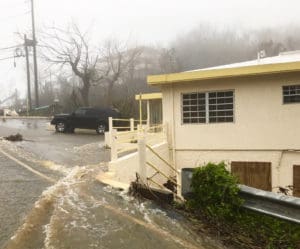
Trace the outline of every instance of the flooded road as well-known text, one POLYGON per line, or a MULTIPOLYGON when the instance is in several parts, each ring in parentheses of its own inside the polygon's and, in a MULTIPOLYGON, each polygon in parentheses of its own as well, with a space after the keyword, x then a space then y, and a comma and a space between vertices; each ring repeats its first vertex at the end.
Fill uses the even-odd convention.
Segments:
POLYGON ((4 155, 0 153, 0 248, 2 248, 5 242, 9 239, 22 223, 22 220, 32 208, 32 204, 37 200, 41 194, 43 190, 50 186, 51 184, 43 180, 39 177, 31 173, 27 170, 21 167, 17 167, 13 161, 7 159, 4 155))
POLYGON ((0 140, 0 175, 1 182, 0 196, 1 200, 0 211, 0 248, 15 249, 15 248, 44 249, 76 248, 80 249, 95 248, 119 248, 202 248, 206 249, 218 248, 209 241, 194 233, 185 219, 175 212, 164 210, 149 201, 141 203, 124 193, 103 185, 94 179, 99 172, 107 170, 104 161, 108 159, 103 146, 103 137, 92 133, 58 134, 54 132, 45 130, 46 121, 35 121, 31 129, 26 121, 8 120, 4 124, 0 122, 0 136, 6 136, 18 132, 22 134, 27 141, 15 143, 0 140), (40 175, 35 174, 40 171, 40 175))
POLYGON ((69 166, 80 165, 95 164, 102 160, 107 161, 108 157, 103 148, 104 142, 104 136, 100 135, 96 135, 96 131, 77 131, 76 129, 74 134, 64 134, 53 131, 46 130, 48 127, 49 120, 26 120, 6 119, 6 121, 0 120, 0 136, 7 136, 18 133, 22 134, 25 140, 25 141, 18 143, 18 147, 34 155, 37 159, 47 161, 47 160, 55 162, 55 163, 69 166))

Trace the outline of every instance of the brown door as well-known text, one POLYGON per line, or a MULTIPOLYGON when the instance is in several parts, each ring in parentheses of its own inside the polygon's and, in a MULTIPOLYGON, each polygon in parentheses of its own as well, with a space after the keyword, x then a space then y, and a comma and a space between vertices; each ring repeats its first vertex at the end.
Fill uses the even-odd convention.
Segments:
POLYGON ((293 195, 296 197, 300 197, 300 165, 294 165, 293 168, 293 195))
POLYGON ((238 162, 233 161, 231 164, 231 173, 236 176, 238 177, 240 185, 241 184, 242 184, 267 191, 272 191, 271 172, 271 163, 269 162, 238 162))

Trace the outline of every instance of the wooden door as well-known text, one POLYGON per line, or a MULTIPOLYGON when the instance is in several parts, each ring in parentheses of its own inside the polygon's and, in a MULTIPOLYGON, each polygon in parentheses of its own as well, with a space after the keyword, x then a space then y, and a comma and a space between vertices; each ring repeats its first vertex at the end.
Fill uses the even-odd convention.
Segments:
POLYGON ((300 197, 300 165, 294 165, 293 168, 293 195, 296 197, 300 197))
POLYGON ((269 162, 241 162, 233 161, 231 164, 231 173, 236 176, 238 177, 240 185, 241 184, 242 184, 267 191, 272 191, 271 170, 271 163, 269 162))

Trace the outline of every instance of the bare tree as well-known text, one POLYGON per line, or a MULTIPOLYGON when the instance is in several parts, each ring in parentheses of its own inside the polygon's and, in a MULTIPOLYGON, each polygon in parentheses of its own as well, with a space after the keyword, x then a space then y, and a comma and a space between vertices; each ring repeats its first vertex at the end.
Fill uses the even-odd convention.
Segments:
POLYGON ((45 52, 43 53, 46 60, 55 64, 59 64, 62 66, 69 65, 75 75, 79 77, 82 83, 79 91, 85 106, 90 106, 89 95, 91 87, 101 84, 105 84, 107 86, 106 105, 111 106, 112 104, 113 89, 115 85, 120 79, 123 74, 127 72, 128 68, 136 59, 140 53, 140 49, 136 48, 131 48, 116 41, 107 41, 103 47, 97 49, 92 49, 87 32, 82 33, 74 23, 71 28, 72 29, 64 30, 56 28, 51 28, 50 31, 44 33, 44 38, 42 41, 45 52))
POLYGON ((160 50, 159 62, 161 73, 173 73, 181 71, 181 66, 179 60, 177 56, 176 51, 173 47, 169 49, 164 48, 160 50))
POLYGON ((114 88, 117 83, 122 83, 122 76, 126 74, 135 66, 136 62, 142 51, 140 47, 129 48, 126 44, 121 44, 120 42, 113 40, 108 40, 105 44, 101 51, 101 64, 99 70, 103 70, 101 71, 104 72, 101 82, 105 83, 107 85, 106 100, 106 106, 112 106, 113 102, 113 92, 114 88))
POLYGON ((87 32, 83 33, 80 31, 77 25, 73 24, 70 29, 64 30, 53 27, 44 32, 41 41, 41 45, 44 49, 43 55, 45 59, 55 65, 59 65, 62 67, 69 65, 75 75, 81 79, 81 85, 79 90, 84 106, 89 106, 89 94, 91 86, 96 82, 98 82, 108 74, 108 71, 100 75, 99 75, 97 70, 98 56, 93 49, 89 41, 87 32))

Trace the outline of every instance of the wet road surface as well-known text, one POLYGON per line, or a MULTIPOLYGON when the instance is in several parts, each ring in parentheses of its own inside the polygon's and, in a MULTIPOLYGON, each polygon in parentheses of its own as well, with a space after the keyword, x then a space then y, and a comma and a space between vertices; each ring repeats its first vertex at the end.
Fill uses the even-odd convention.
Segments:
POLYGON ((107 168, 104 163, 108 158, 103 146, 103 137, 92 133, 58 134, 52 131, 46 131, 46 121, 30 121, 30 126, 26 121, 8 120, 4 123, 0 121, 0 136, 6 136, 20 132, 27 141, 13 143, 5 141, 0 141, 0 195, 1 200, 0 213, 0 248, 56 249, 65 248, 83 249, 92 248, 110 248, 114 249, 125 248, 200 248, 209 249, 217 248, 210 240, 195 234, 183 218, 175 212, 165 210, 150 202, 140 202, 130 197, 126 193, 115 190, 101 184, 93 177, 107 168), (19 164, 18 160, 31 167, 33 171, 29 171, 19 164), (50 181, 35 174, 35 170, 50 178, 50 181), (1 151, 9 154, 11 158, 6 157, 1 151))
POLYGON ((38 199, 41 194, 43 190, 51 185, 47 182, 46 182, 39 177, 31 173, 27 170, 21 167, 16 165, 16 163, 6 158, 0 153, 0 222, 0 248, 2 248, 5 242, 9 239, 22 223, 22 220, 31 209, 34 202, 38 199))
MULTIPOLYGON (((0 136, 3 137, 18 133, 23 135, 25 141, 13 143, 5 141, 0 141, 0 148, 14 157, 30 166, 34 169, 57 180, 63 177, 69 172, 70 168, 80 165, 96 164, 102 161, 108 160, 103 149, 103 136, 96 135, 93 131, 87 132, 78 132, 74 134, 60 134, 47 130, 49 120, 25 120, 7 119, 6 121, 0 120, 0 136)), ((53 184, 34 174, 8 158, 0 152, 0 249, 13 236, 15 231, 23 224, 23 220, 32 208, 34 203, 38 200, 44 190, 53 184)))
POLYGON ((35 157, 41 160, 48 160, 59 164, 63 164, 69 166, 95 164, 102 160, 107 161, 108 157, 103 148, 104 142, 104 135, 97 135, 95 131, 92 130, 88 131, 77 131, 76 129, 74 134, 69 134, 57 133, 54 131, 45 130, 48 126, 49 120, 26 120, 6 119, 6 121, 0 120, 0 136, 4 137, 13 134, 19 133, 23 135, 25 141, 18 143, 18 148, 24 149, 27 152, 34 154, 35 157))

